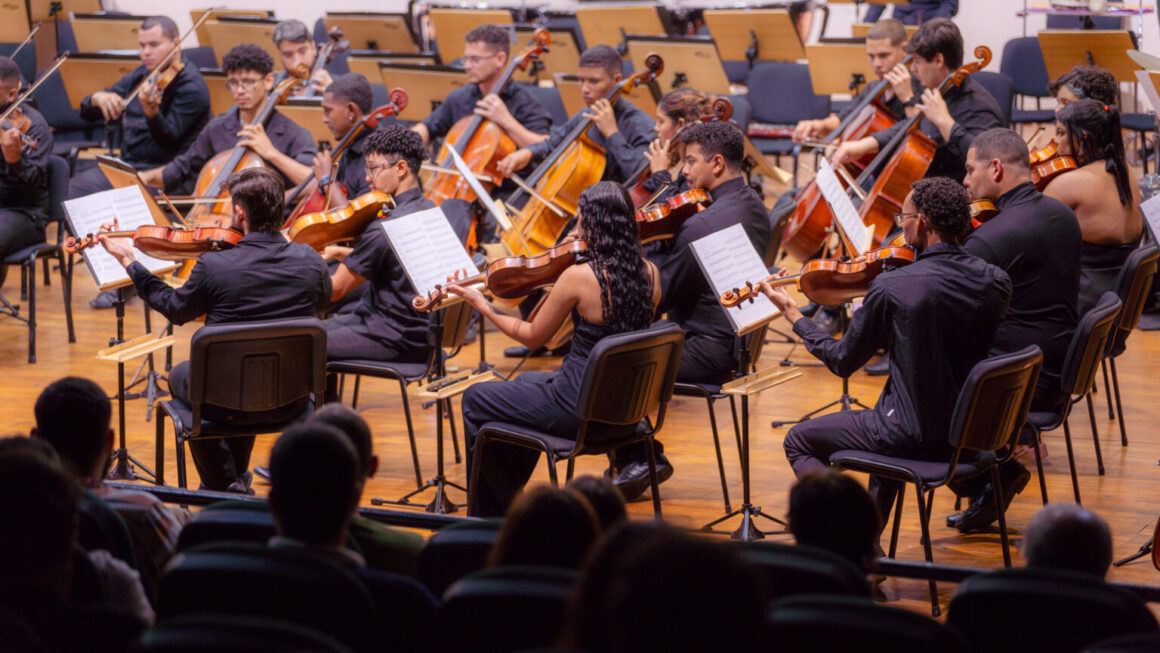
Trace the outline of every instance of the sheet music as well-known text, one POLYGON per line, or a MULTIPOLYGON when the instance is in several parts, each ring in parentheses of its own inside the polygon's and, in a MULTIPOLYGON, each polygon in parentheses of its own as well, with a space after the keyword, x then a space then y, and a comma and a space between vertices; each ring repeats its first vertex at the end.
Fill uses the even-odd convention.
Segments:
MULTIPOLYGON (((132 231, 141 226, 155 224, 152 213, 140 188, 136 186, 121 187, 62 202, 73 233, 80 237, 98 233, 101 224, 117 219, 119 224, 118 231, 132 231)), ((131 285, 131 280, 123 266, 99 244, 83 251, 84 259, 100 290, 131 285)), ((135 256, 146 268, 155 273, 170 271, 178 267, 175 263, 151 257, 134 248, 135 256)))
MULTIPOLYGON (((715 294, 719 296, 728 290, 742 287, 748 282, 756 282, 770 275, 741 224, 736 224, 702 238, 691 244, 693 254, 715 294)), ((721 310, 725 311, 735 331, 741 336, 780 315, 774 304, 760 292, 753 302, 745 301, 739 307, 729 308, 722 305, 721 310)))
POLYGON ((1140 206, 1143 216, 1151 234, 1154 242, 1160 242, 1160 193, 1143 202, 1140 206))
POLYGON ((871 249, 872 243, 873 229, 865 225, 847 192, 842 186, 829 162, 823 159, 819 168, 816 179, 819 188, 836 221, 845 233, 855 251, 849 254, 853 257, 860 256, 871 249))
POLYGON ((436 285, 445 284, 449 276, 466 269, 460 276, 475 276, 479 272, 440 208, 436 207, 401 217, 380 221, 390 242, 417 294, 425 295, 434 290, 436 285))

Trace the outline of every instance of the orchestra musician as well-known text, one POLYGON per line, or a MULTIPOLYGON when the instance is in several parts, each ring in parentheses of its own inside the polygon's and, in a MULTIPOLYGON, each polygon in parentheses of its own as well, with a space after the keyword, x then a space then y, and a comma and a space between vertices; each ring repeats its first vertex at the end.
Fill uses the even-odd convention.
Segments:
MULTIPOLYGON (((233 174, 227 183, 233 209, 233 226, 245 234, 235 248, 207 252, 199 258, 184 286, 174 290, 135 259, 131 239, 101 236, 101 243, 126 269, 138 293, 149 306, 177 325, 205 315, 206 325, 225 323, 314 316, 325 304, 331 294, 331 282, 325 265, 310 246, 286 241, 279 230, 284 219, 283 206, 284 189, 280 175, 266 168, 249 168, 233 174)), ((204 489, 250 493, 248 466, 253 437, 188 442, 204 489)), ((169 374, 169 388, 176 398, 189 402, 189 362, 177 364, 169 374)), ((272 416, 271 422, 301 414, 306 405, 292 405, 283 416, 272 416)), ((207 407, 206 418, 226 422, 234 416, 220 413, 209 414, 213 407, 207 407)), ((116 224, 104 224, 101 231, 116 230, 116 224)))
POLYGON ((510 56, 510 33, 508 29, 494 24, 482 24, 468 31, 464 38, 463 68, 469 83, 450 92, 439 106, 426 118, 412 127, 422 138, 425 144, 446 135, 457 121, 472 114, 479 115, 493 122, 512 138, 517 147, 524 147, 546 139, 550 126, 550 118, 545 108, 528 90, 524 84, 511 82, 497 94, 493 88, 502 76, 510 56))
MULTIPOLYGON (((367 180, 365 160, 366 141, 371 132, 363 129, 349 144, 336 163, 328 149, 320 150, 314 157, 312 167, 314 176, 322 190, 327 194, 328 204, 332 209, 349 205, 349 197, 357 197, 369 191, 371 186, 367 180), (347 189, 344 195, 341 186, 347 189)), ((369 83, 363 75, 355 73, 337 76, 325 89, 322 101, 322 119, 338 143, 373 109, 373 92, 369 83)))
MULTIPOLYGON (((51 129, 38 111, 27 104, 21 104, 20 111, 31 121, 26 135, 16 126, 0 131, 0 204, 0 261, 13 253, 45 241, 45 230, 49 214, 48 170, 54 142, 51 129), (38 145, 36 149, 24 143, 24 136, 38 145)), ((8 57, 0 56, 0 97, 5 111, 19 98, 22 80, 20 67, 8 57)), ((2 287, 9 266, 0 264, 0 287, 2 287)))
MULTIPOLYGON (((508 382, 486 382, 473 385, 465 392, 462 405, 467 468, 472 469, 476 435, 483 424, 493 421, 527 425, 563 438, 575 439, 579 425, 575 407, 587 359, 595 344, 605 336, 649 327, 662 292, 657 267, 643 257, 634 217, 634 206, 622 185, 604 180, 584 190, 579 199, 577 234, 587 242, 588 262, 572 266, 563 272, 532 322, 498 312, 476 289, 450 285, 448 291, 463 298, 511 338, 534 350, 544 344, 570 315, 575 329, 572 347, 555 372, 527 372, 508 382)), ((484 451, 478 483, 468 499, 471 516, 501 517, 533 473, 539 452, 494 441, 484 451)), ((624 426, 589 433, 589 438, 624 436, 624 426)))
POLYGON ((1118 106, 1119 90, 1118 83, 1110 71, 1095 65, 1078 65, 1049 84, 1048 91, 1057 101, 1056 113, 1069 103, 1084 99, 1091 99, 1110 106, 1118 106))
POLYGON ((645 165, 648 146, 656 137, 652 118, 624 98, 620 98, 613 104, 606 99, 623 78, 621 55, 613 48, 606 45, 597 45, 589 48, 580 55, 578 73, 581 95, 587 107, 570 118, 566 123, 553 127, 547 139, 522 147, 499 162, 498 167, 502 174, 509 175, 550 154, 578 124, 587 119, 594 121, 587 133, 594 143, 604 149, 607 162, 602 179, 622 182, 645 165))
POLYGON ((1069 103, 1057 113, 1056 139, 1060 155, 1074 157, 1079 168, 1053 178, 1044 190, 1045 195, 1056 198, 1072 209, 1078 218, 1083 237, 1077 309, 1081 315, 1092 308, 1104 292, 1112 290, 1123 262, 1139 244, 1143 228, 1138 184, 1129 172, 1124 152, 1119 109, 1090 98, 1069 103))
MULTIPOLYGON (((890 374, 874 408, 830 413, 793 425, 784 441, 785 454, 796 476, 828 470, 829 457, 838 450, 853 449, 915 459, 936 459, 949 454, 948 429, 961 387, 975 364, 986 357, 1011 295, 1011 280, 1004 271, 967 252, 960 243, 970 230, 967 190, 957 181, 940 177, 917 180, 895 219, 918 254, 914 263, 877 276, 842 339, 834 339, 802 314, 784 288, 762 284, 762 290, 785 316, 808 350, 837 375, 846 377, 862 366, 882 347, 892 352, 890 374)), ((871 475, 869 489, 883 517, 880 528, 886 524, 901 484, 871 475)))
MULTIPOLYGON (((1055 412, 1070 398, 1061 389, 1062 366, 1078 319, 1076 300, 1080 281, 1081 231, 1075 213, 1061 202, 1037 191, 1031 181, 1028 148, 1017 132, 998 127, 976 137, 968 153, 965 183, 973 200, 991 200, 1000 212, 975 229, 965 243, 963 249, 1002 269, 1011 278, 1012 294, 1007 314, 999 326, 990 350, 992 355, 1016 352, 1034 343, 1043 351, 1044 359, 1032 400, 1031 411, 1055 412)), ((983 476, 951 487, 958 493, 976 497, 964 512, 947 517, 947 525, 964 532, 985 528, 997 519, 992 485, 983 476)), ((1000 466, 1004 510, 1029 481, 1031 473, 1015 458, 1000 466)))
POLYGON ((642 189, 651 194, 665 186, 664 192, 656 199, 660 201, 690 189, 683 173, 684 163, 682 157, 677 164, 674 177, 670 154, 674 139, 681 130, 703 116, 712 113, 711 99, 699 91, 690 87, 683 87, 668 93, 658 101, 655 126, 657 137, 650 143, 647 153, 650 174, 642 183, 642 189))
MULTIPOLYGON (((691 249, 691 242, 736 224, 741 224, 758 254, 764 258, 770 245, 770 226, 765 207, 760 197, 745 181, 742 165, 745 155, 744 137, 737 125, 724 121, 691 124, 680 135, 685 148, 683 173, 690 188, 704 188, 712 196, 712 204, 682 223, 671 246, 649 257, 661 270, 662 296, 659 310, 680 327, 685 337, 685 345, 676 379, 680 382, 716 384, 726 382, 738 368, 738 340, 716 294, 703 275, 691 249)), ((615 484, 628 501, 638 497, 650 486, 644 445, 623 446, 612 457, 615 484)), ((674 472, 660 441, 655 441, 658 481, 667 480, 674 472)))
MULTIPOLYGON (((312 71, 319 53, 318 47, 305 24, 297 20, 291 19, 278 23, 275 27, 272 37, 283 64, 283 72, 279 73, 276 82, 282 81, 301 65, 312 71)), ((290 94, 292 98, 308 94, 311 88, 317 93, 323 93, 333 80, 331 75, 324 67, 320 67, 311 77, 308 84, 298 88, 290 94)))
MULTIPOLYGON (((165 165, 189 148, 211 117, 209 91, 198 67, 179 54, 170 58, 165 69, 181 66, 180 70, 159 96, 155 91, 155 83, 148 83, 136 98, 127 104, 125 100, 152 72, 165 73, 157 68, 174 48, 180 47, 178 29, 173 20, 165 16, 150 16, 143 21, 138 32, 140 66, 124 76, 107 90, 94 93, 81 100, 80 110, 82 118, 93 121, 101 119, 108 123, 121 119, 120 158, 133 167, 142 170, 165 165)), ((69 199, 113 188, 98 166, 94 165, 72 177, 69 186, 69 199)))
POLYGON ((148 170, 140 175, 147 185, 164 188, 168 192, 190 192, 200 170, 214 155, 238 146, 246 146, 281 174, 284 185, 296 185, 311 174, 311 166, 317 147, 309 131, 295 123, 275 109, 264 125, 250 125, 274 87, 273 60, 264 50, 254 44, 241 44, 233 48, 223 57, 222 64, 227 76, 227 86, 238 104, 208 123, 188 150, 165 165, 148 170))
MULTIPOLYGON (((906 56, 907 33, 902 23, 894 19, 881 19, 871 27, 866 36, 866 52, 871 68, 878 79, 887 79, 891 85, 880 97, 881 104, 898 118, 905 117, 905 107, 894 87, 898 85, 905 85, 909 90, 901 93, 908 96, 913 95, 913 79, 902 62, 906 56)), ((798 142, 827 136, 849 117, 850 113, 860 105, 865 93, 870 91, 871 85, 867 84, 845 109, 822 119, 808 119, 799 122, 794 129, 793 140, 798 142)))

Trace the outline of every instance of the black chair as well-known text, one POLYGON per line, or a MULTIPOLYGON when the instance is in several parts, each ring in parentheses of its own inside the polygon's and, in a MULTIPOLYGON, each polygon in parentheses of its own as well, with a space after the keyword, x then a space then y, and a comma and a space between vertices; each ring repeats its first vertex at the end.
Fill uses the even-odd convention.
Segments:
POLYGON ((1011 126, 1015 94, 1013 81, 1009 75, 1001 72, 980 71, 971 75, 972 79, 979 83, 996 101, 1001 109, 1003 121, 1002 127, 1011 126))
POLYGON ((559 459, 568 459, 567 478, 571 480, 576 455, 605 454, 629 443, 643 441, 647 454, 654 511, 657 518, 662 517, 656 470, 653 438, 663 425, 667 405, 673 394, 674 383, 684 342, 681 331, 673 323, 659 322, 648 329, 606 336, 596 344, 589 356, 576 405, 576 414, 582 421, 574 439, 547 434, 528 427, 500 422, 489 422, 482 425, 476 437, 475 450, 469 483, 469 499, 475 492, 487 444, 494 440, 540 451, 546 455, 552 486, 558 486, 556 464, 559 459), (634 424, 638 426, 630 436, 615 438, 596 438, 600 425, 628 426, 634 424), (655 409, 657 413, 655 425, 646 417, 655 409))
POLYGON ((1019 105, 1022 98, 1030 97, 1035 99, 1035 110, 1027 110, 1014 106, 1011 116, 1011 122, 1016 125, 1026 123, 1050 123, 1054 121, 1054 110, 1041 108, 1041 100, 1051 97, 1048 88, 1050 81, 1041 49, 1037 37, 1031 36, 1012 39, 1004 45, 1000 67, 1000 72, 1011 78, 1015 95, 1013 99, 1014 104, 1019 105))
MULTIPOLYGON (((1143 169, 1144 174, 1148 174, 1149 170, 1148 162, 1153 153, 1152 149, 1148 143, 1148 134, 1155 132, 1155 115, 1147 113, 1126 112, 1121 114, 1121 128, 1134 132, 1136 136, 1134 151, 1140 156, 1140 164, 1143 169)), ((1134 150, 1124 144, 1130 153, 1134 150)))
POLYGON ((62 203, 67 194, 69 174, 67 161, 56 155, 49 157, 47 177, 49 197, 49 221, 56 224, 56 242, 36 244, 11 253, 0 263, 6 266, 19 265, 21 272, 21 301, 28 301, 27 315, 21 314, 19 304, 12 304, 0 295, 0 312, 26 323, 28 327, 28 363, 36 363, 36 264, 38 260, 42 261, 45 287, 50 285, 49 259, 54 259, 61 273, 62 288, 69 343, 76 342, 71 302, 73 256, 64 251, 62 244, 68 233, 62 203))
POLYGON ((212 46, 206 45, 201 46, 182 49, 182 55, 201 69, 213 68, 217 68, 218 64, 212 46))
POLYGON ((253 616, 188 615, 171 619, 145 631, 132 651, 136 653, 203 653, 208 650, 217 653, 282 653, 286 651, 309 651, 313 653, 353 653, 353 650, 339 640, 318 630, 304 626, 289 620, 278 620, 253 616))
POLYGON ((847 651, 879 650, 894 653, 927 653, 933 651, 944 653, 966 653, 968 649, 962 635, 955 630, 923 616, 904 609, 876 604, 868 598, 802 595, 780 600, 774 603, 767 613, 766 632, 770 650, 794 651, 800 653, 827 653, 847 651))
POLYGON ((200 328, 193 336, 190 348, 189 405, 176 398, 157 402, 156 439, 156 484, 164 484, 165 416, 174 423, 179 487, 186 487, 185 442, 189 440, 246 437, 267 433, 280 433, 290 424, 306 417, 313 411, 313 402, 324 395, 325 382, 326 333, 321 321, 313 317, 212 325, 200 328))
POLYGON ((339 563, 305 550, 274 548, 250 544, 216 544, 177 554, 162 579, 156 607, 159 624, 166 624, 170 618, 186 615, 245 615, 280 619, 317 629, 339 640, 359 652, 381 651, 380 629, 372 596, 355 572, 339 563))
POLYGON ((1121 635, 1155 633, 1160 629, 1149 609, 1139 597, 1126 590, 1108 585, 1103 579, 1081 574, 1047 569, 1013 568, 1000 570, 967 578, 959 587, 949 606, 947 624, 958 628, 965 636, 973 650, 994 653, 1036 651, 1063 653, 1079 651, 1090 644, 1121 635))
POLYGON ((498 519, 467 521, 446 526, 432 534, 420 552, 417 562, 417 577, 435 596, 440 597, 451 584, 470 573, 483 569, 496 540, 503 521, 498 519))
MULTIPOLYGON (((35 80, 37 72, 36 61, 36 57, 35 38, 23 47, 13 60, 17 63, 26 82, 30 83, 35 80)), ((0 43, 0 55, 6 56, 12 59, 12 54, 19 45, 18 41, 8 43, 0 43)))
MULTIPOLYGON (((841 450, 830 456, 830 463, 841 469, 848 469, 915 485, 926 562, 933 562, 929 525, 935 489, 954 481, 972 478, 990 472, 998 515, 1004 563, 1008 567, 1011 563, 998 464, 1010 459, 1022 424, 1026 419, 1035 383, 1042 365, 1042 351, 1033 345, 1018 352, 988 358, 975 365, 964 383, 949 424, 948 443, 953 452, 948 460, 934 461, 914 460, 855 450, 841 450)), ((895 556, 905 491, 899 491, 895 508, 889 558, 895 556)), ((932 615, 938 616, 940 610, 935 580, 929 580, 932 615)))
POLYGON ((1083 653, 1154 653, 1160 649, 1160 633, 1150 633, 1117 637, 1094 644, 1083 649, 1083 653))
POLYGON ((443 597, 443 605, 440 615, 440 629, 443 635, 443 651, 503 652, 552 646, 562 631, 566 612, 576 579, 575 571, 559 568, 515 565, 489 568, 469 575, 450 586, 443 597))
POLYGON ((725 96, 731 101, 733 108, 733 114, 730 120, 739 126, 744 133, 747 133, 752 114, 752 106, 747 95, 743 94, 725 96))
POLYGON ((869 598, 871 593, 866 573, 852 562, 829 551, 806 545, 791 545, 758 541, 741 543, 741 557, 759 571, 764 580, 767 596, 770 600, 805 594, 825 594, 869 598))
MULTIPOLYGON (((1027 424, 1032 430, 1037 445, 1043 433, 1063 426, 1075 499, 1078 505, 1081 501, 1068 419, 1072 407, 1089 393, 1093 385, 1099 362, 1105 351, 1122 304, 1114 292, 1106 292, 1093 308, 1081 318, 1074 333, 1065 358, 1061 374, 1062 391, 1070 396, 1057 411, 1050 412, 1040 411, 1028 413, 1027 424)), ((1104 470, 1093 408, 1089 396, 1088 407, 1099 472, 1102 476, 1104 470)), ((1046 490, 1040 448, 1035 446, 1037 470, 1040 478, 1041 490, 1046 502, 1046 490)))
POLYGON ((559 91, 554 86, 550 87, 543 87, 533 84, 529 84, 525 86, 529 92, 544 108, 548 112, 552 125, 560 125, 566 123, 569 117, 561 99, 559 91))
POLYGON ((266 510, 236 509, 213 509, 199 511, 183 526, 179 535, 177 546, 177 551, 186 551, 206 544, 226 542, 248 542, 256 544, 264 544, 277 533, 272 514, 266 510))
MULTIPOLYGON (((48 123, 53 129, 54 146, 53 153, 65 157, 69 162, 71 168, 75 164, 77 151, 84 148, 100 146, 104 135, 104 128, 102 124, 81 119, 79 109, 74 109, 59 70, 45 80, 32 94, 38 108, 48 123)), ((68 23, 62 20, 62 28, 68 23)))
MULTIPOLYGON (((750 73, 748 100, 752 107, 751 121, 781 125, 794 125, 801 120, 823 118, 830 113, 830 96, 815 95, 807 64, 790 62, 764 62, 756 65, 750 73)), ((790 155, 793 160, 794 185, 797 186, 797 173, 800 148, 789 139, 778 139, 755 137, 752 142, 764 154, 773 154, 780 160, 781 155, 790 155)))
POLYGON ((1160 248, 1155 244, 1149 244, 1132 252, 1122 267, 1114 289, 1123 304, 1106 351, 1101 361, 1105 390, 1109 405, 1109 417, 1118 418, 1122 447, 1128 444, 1124 412, 1122 406, 1115 361, 1126 349, 1126 341, 1138 324, 1152 285, 1152 279, 1157 270, 1160 259, 1160 248), (1110 364, 1112 387, 1108 387, 1108 368, 1110 364), (1111 400, 1114 388, 1115 413, 1113 416, 1111 400))

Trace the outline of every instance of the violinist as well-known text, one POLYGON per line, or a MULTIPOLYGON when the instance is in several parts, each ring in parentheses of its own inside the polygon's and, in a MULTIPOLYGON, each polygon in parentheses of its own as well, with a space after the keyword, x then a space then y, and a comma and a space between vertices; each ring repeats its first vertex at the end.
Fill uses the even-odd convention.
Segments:
MULTIPOLYGON (((991 355, 1016 352, 1034 343, 1043 351, 1044 361, 1031 403, 1031 411, 1057 411, 1069 397, 1061 389, 1062 365, 1078 319, 1076 304, 1080 275, 1081 230, 1074 212, 1061 202, 1037 191, 1031 182, 1028 148, 1018 133, 998 127, 977 136, 967 155, 965 183, 973 200, 991 200, 1000 212, 973 231, 964 244, 965 250, 1006 271, 1012 282, 1011 303, 991 346, 991 355)), ((958 493, 977 496, 965 512, 947 517, 947 524, 964 532, 986 527, 998 518, 995 508, 993 487, 980 476, 976 481, 951 486, 958 493)), ((1003 510, 1027 483, 1031 474, 1014 458, 1000 466, 1003 510)))
MULTIPOLYGON (((298 20, 290 19, 276 24, 272 37, 281 58, 284 70, 277 76, 276 83, 293 74, 296 69, 303 67, 307 70, 313 70, 319 53, 318 47, 312 38, 307 26, 298 20)), ((322 93, 333 82, 332 75, 324 68, 320 68, 308 79, 309 83, 291 93, 291 98, 309 94, 311 90, 315 93, 322 93)))
POLYGON ((246 146, 281 174, 284 185, 296 185, 311 174, 311 164, 317 149, 310 132, 275 110, 264 125, 250 125, 274 87, 273 60, 264 50, 254 44, 241 44, 233 48, 223 57, 222 64, 227 76, 227 86, 238 104, 209 122, 188 150, 166 165, 148 170, 140 176, 148 185, 165 188, 168 192, 191 191, 200 169, 215 155, 238 146, 246 146))
MULTIPOLYGON (((709 206, 683 222, 669 247, 649 257, 660 269, 663 290, 660 310, 684 332, 685 344, 677 376, 679 382, 718 384, 728 380, 736 369, 738 340, 725 313, 721 309, 719 298, 705 279, 691 249, 691 243, 703 237, 741 223, 758 254, 764 258, 770 245, 770 226, 764 204, 755 191, 746 184, 742 169, 745 152, 744 137, 739 128, 728 121, 692 124, 682 132, 681 138, 685 148, 683 173, 690 188, 702 188, 709 191, 713 201, 709 206)), ((628 501, 639 497, 649 485, 645 449, 640 445, 630 445, 616 451, 613 457, 614 483, 628 501)), ((673 474, 673 467, 663 453, 663 444, 656 441, 658 481, 666 480, 673 474)))
MULTIPOLYGON (((186 284, 175 290, 134 259, 131 239, 101 237, 101 244, 124 266, 145 303, 177 325, 205 314, 207 325, 236 322, 314 316, 330 297, 331 285, 326 266, 310 246, 289 242, 278 232, 283 220, 283 187, 280 175, 266 168, 249 168, 232 175, 227 183, 233 209, 233 226, 246 234, 234 248, 204 253, 197 261, 186 284)), ((220 440, 193 441, 189 443, 204 489, 248 493, 251 476, 247 469, 254 438, 232 438, 220 440)), ((170 371, 169 387, 174 396, 188 402, 189 362, 182 362, 170 371)), ((206 413, 206 418, 227 421, 231 415, 206 413)), ((302 412, 304 406, 295 406, 286 418, 302 412)), ((105 224, 101 231, 115 230, 116 224, 105 224)))
MULTIPOLYGON (((587 359, 595 344, 605 336, 647 328, 652 322, 661 293, 657 268, 644 258, 637 236, 633 205, 626 190, 617 183, 603 181, 584 190, 579 199, 577 234, 587 242, 588 262, 567 268, 560 276, 535 318, 530 322, 498 312, 476 289, 449 285, 448 291, 462 297, 508 336, 533 349, 542 346, 571 315, 575 330, 572 347, 555 373, 537 372, 524 373, 511 382, 486 382, 473 385, 465 392, 462 405, 467 466, 471 468, 476 435, 483 424, 496 420, 535 427, 562 438, 574 439, 577 432, 576 404, 587 359)), ((532 474, 539 456, 535 451, 495 442, 484 451, 478 485, 468 499, 471 516, 501 517, 532 474)), ((600 432, 601 437, 623 436, 623 426, 600 432)))
MULTIPOLYGON (((974 136, 990 128, 1002 126, 1002 113, 996 101, 982 86, 968 76, 961 85, 952 88, 943 95, 937 90, 947 77, 961 66, 963 61, 963 40, 958 28, 951 20, 939 18, 923 23, 907 46, 907 52, 912 55, 911 71, 924 89, 921 94, 911 92, 907 84, 899 84, 892 87, 906 106, 908 116, 921 112, 924 116, 919 129, 936 142, 937 148, 926 176, 945 176, 960 180, 964 176, 966 153, 974 136)), ((852 162, 877 151, 905 126, 902 121, 891 127, 856 141, 842 143, 832 157, 835 163, 852 162)))
POLYGON ((593 120, 593 127, 587 132, 593 142, 604 149, 607 162, 602 179, 623 182, 632 174, 644 166, 649 144, 657 137, 652 118, 625 99, 619 97, 613 105, 606 98, 623 78, 621 57, 614 48, 606 45, 599 45, 588 48, 580 55, 578 72, 581 94, 587 108, 573 116, 564 124, 553 127, 547 139, 522 147, 499 162, 499 169, 502 174, 509 175, 550 154, 578 124, 587 119, 593 120))
POLYGON ((456 122, 473 114, 481 116, 493 122, 511 137, 517 147, 525 147, 545 139, 551 124, 547 111, 522 83, 511 82, 497 93, 495 86, 502 76, 510 56, 510 34, 507 28, 492 24, 482 24, 467 32, 462 60, 465 74, 469 83, 450 92, 441 104, 426 118, 412 127, 427 144, 446 135, 456 122))
POLYGON ((1048 85, 1049 92, 1057 101, 1056 113, 1069 103, 1085 99, 1091 99, 1110 106, 1118 106, 1119 90, 1118 83, 1110 71, 1096 65, 1078 65, 1048 85))
MULTIPOLYGON (((890 374, 874 408, 830 413, 799 423, 790 429, 784 441, 785 454, 797 477, 828 470, 830 456, 838 450, 851 449, 921 460, 936 460, 949 455, 948 430, 960 390, 973 366, 986 356, 1011 294, 1011 282, 1006 272, 965 251, 960 243, 970 229, 967 192, 959 182, 945 178, 925 178, 915 182, 895 219, 918 254, 912 264, 878 275, 871 283, 864 301, 841 339, 832 338, 802 314, 784 288, 762 283, 762 290, 779 309, 810 352, 835 373, 846 378, 869 360, 879 348, 891 350, 890 374)), ((879 528, 886 524, 901 484, 871 475, 869 488, 883 518, 879 528)))
POLYGON ((655 128, 658 136, 650 144, 647 152, 649 175, 642 184, 643 190, 651 194, 665 186, 665 191, 656 199, 659 201, 688 190, 688 183, 683 174, 683 158, 679 159, 674 171, 671 154, 674 145, 673 141, 681 130, 706 114, 711 114, 710 98, 694 88, 684 87, 668 93, 658 101, 655 128))
POLYGON ((1139 210, 1140 194, 1136 180, 1129 174, 1121 134, 1120 113, 1115 106, 1086 99, 1070 103, 1058 112, 1056 134, 1060 155, 1073 157, 1080 167, 1050 181, 1043 193, 1061 201, 1075 212, 1083 237, 1077 310, 1081 315, 1092 308, 1104 292, 1112 290, 1123 262, 1138 245, 1143 229, 1142 217, 1139 210))
MULTIPOLYGON (((143 21, 138 32, 140 66, 123 77, 107 90, 95 93, 83 99, 80 106, 81 116, 87 120, 122 121, 120 144, 120 159, 138 169, 147 169, 167 164, 191 145, 211 117, 209 91, 198 67, 178 53, 166 60, 173 49, 180 47, 178 29, 173 20, 165 16, 150 16, 143 21), (181 68, 159 93, 156 81, 147 82, 137 97, 127 104, 124 99, 153 73, 157 73, 156 79, 177 68, 181 68)), ((70 178, 69 198, 76 198, 113 188, 98 166, 94 165, 70 178)))
MULTIPOLYGON (((21 126, 12 118, 8 119, 11 124, 0 127, 0 197, 0 262, 12 253, 44 241, 49 212, 48 169, 53 147, 53 136, 50 128, 40 113, 25 103, 18 108, 23 118, 29 121, 27 132, 21 132, 21 126), (34 149, 29 143, 37 143, 34 149)), ((9 57, 0 56, 0 101, 6 111, 19 96, 22 79, 19 67, 9 57)), ((0 264, 0 287, 2 287, 8 266, 0 264)))
MULTIPOLYGON (((337 162, 333 161, 329 150, 321 150, 313 158, 313 173, 320 186, 327 194, 330 208, 341 208, 349 203, 348 197, 357 197, 371 190, 366 178, 365 151, 369 131, 364 130, 350 143, 337 162), (346 187, 346 194, 342 192, 340 185, 346 187)), ((373 94, 370 84, 362 74, 349 73, 338 77, 326 87, 322 102, 322 118, 338 143, 373 109, 373 94)))

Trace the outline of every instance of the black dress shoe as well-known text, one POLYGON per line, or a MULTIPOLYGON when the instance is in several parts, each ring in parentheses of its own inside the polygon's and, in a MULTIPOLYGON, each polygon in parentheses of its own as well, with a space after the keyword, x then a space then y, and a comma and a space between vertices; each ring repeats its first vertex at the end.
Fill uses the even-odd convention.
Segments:
MULTIPOLYGON (((649 473, 647 460, 629 462, 624 467, 613 481, 613 485, 620 491, 626 502, 632 501, 640 497, 650 486, 649 473)), ((674 470, 672 465, 662 453, 656 460, 656 468, 658 485, 672 476, 674 470)))
MULTIPOLYGON (((948 516, 947 525, 964 533, 987 528, 998 519, 994 499, 994 485, 988 482, 982 494, 974 499, 968 509, 957 515, 948 516)), ((1002 501, 1002 510, 1006 511, 1014 497, 1026 487, 1030 478, 1030 472, 1020 464, 1008 464, 1002 471, 1003 494, 1002 501)))
POLYGON ((889 374, 890 366, 890 355, 888 351, 882 356, 880 360, 874 363, 865 365, 864 370, 868 376, 884 376, 889 374))
POLYGON ((562 356, 570 349, 570 343, 554 350, 549 350, 544 347, 540 347, 534 350, 522 345, 505 348, 504 352, 504 356, 508 358, 523 358, 526 356, 529 358, 534 358, 562 356))
POLYGON ((254 490, 250 488, 252 481, 252 472, 246 471, 227 487, 226 491, 240 494, 253 495, 255 494, 254 490))

